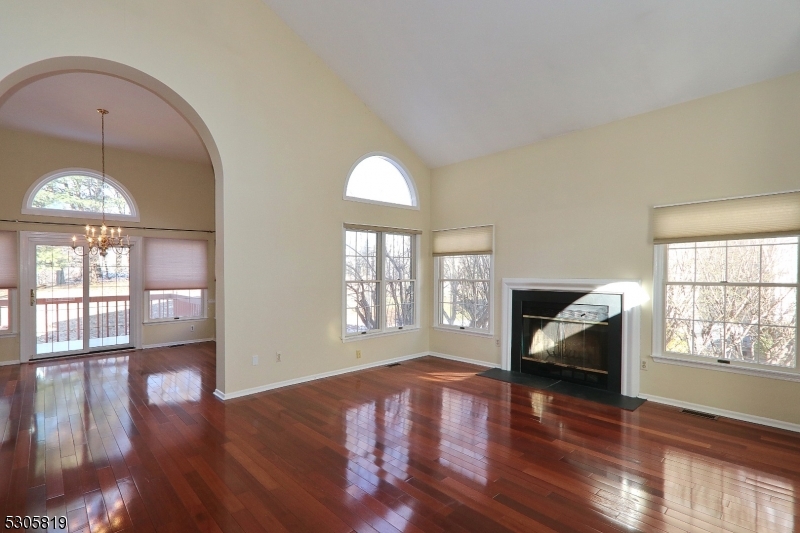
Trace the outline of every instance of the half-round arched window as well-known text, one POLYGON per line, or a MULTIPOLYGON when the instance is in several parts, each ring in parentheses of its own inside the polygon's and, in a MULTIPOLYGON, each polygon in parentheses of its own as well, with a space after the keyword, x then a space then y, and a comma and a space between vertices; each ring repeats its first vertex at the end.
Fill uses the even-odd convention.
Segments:
POLYGON ((139 213, 136 205, 127 188, 106 174, 105 185, 101 174, 88 169, 65 169, 47 174, 35 182, 28 190, 22 210, 23 214, 30 214, 79 218, 100 219, 105 212, 105 218, 109 220, 139 221, 139 213))
POLYGON ((386 154, 373 153, 366 155, 359 159, 353 167, 347 179, 344 199, 418 209, 417 193, 414 183, 409 174, 400 163, 386 154))

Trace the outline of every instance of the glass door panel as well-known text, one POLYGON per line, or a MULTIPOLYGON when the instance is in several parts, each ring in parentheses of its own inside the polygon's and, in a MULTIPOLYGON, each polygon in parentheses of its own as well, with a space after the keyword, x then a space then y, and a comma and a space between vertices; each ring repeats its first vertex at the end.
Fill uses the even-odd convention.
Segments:
POLYGON ((36 347, 36 354, 54 354, 84 349, 84 272, 83 259, 74 253, 71 246, 35 245, 35 293, 36 311, 35 315, 36 347))
POLYGON ((89 334, 89 348, 117 346, 130 344, 130 292, 129 287, 130 275, 129 256, 115 253, 110 249, 106 257, 96 256, 89 256, 89 334))

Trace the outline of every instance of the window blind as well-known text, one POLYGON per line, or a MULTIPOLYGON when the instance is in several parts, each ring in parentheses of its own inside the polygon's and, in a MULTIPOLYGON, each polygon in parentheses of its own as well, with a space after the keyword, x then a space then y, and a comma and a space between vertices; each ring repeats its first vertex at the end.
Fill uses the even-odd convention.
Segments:
POLYGON ((494 226, 490 225, 473 227, 442 230, 437 230, 432 232, 432 248, 434 256, 471 255, 478 254, 491 254, 493 251, 493 242, 494 226))
POLYGON ((0 289, 16 289, 18 286, 18 264, 17 241, 17 232, 0 231, 0 289))
POLYGON ((206 289, 208 285, 207 260, 207 250, 208 244, 206 240, 185 240, 175 239, 145 238, 145 290, 190 289, 206 289))
POLYGON ((756 196, 655 207, 653 211, 653 244, 769 237, 800 233, 800 191, 756 196))

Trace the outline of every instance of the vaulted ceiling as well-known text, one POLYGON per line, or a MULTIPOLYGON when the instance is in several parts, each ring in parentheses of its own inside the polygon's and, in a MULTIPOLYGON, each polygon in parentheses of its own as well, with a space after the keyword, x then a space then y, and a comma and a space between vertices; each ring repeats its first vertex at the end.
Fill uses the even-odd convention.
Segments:
POLYGON ((341 78, 433 168, 549 138, 794 72, 800 70, 800 2, 794 0, 450 0, 264 0, 341 78))

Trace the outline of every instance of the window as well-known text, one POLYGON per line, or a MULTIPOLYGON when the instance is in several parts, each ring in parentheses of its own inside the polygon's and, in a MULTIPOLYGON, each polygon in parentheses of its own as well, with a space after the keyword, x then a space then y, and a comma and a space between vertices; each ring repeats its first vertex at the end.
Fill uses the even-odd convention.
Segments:
POLYGON ((144 261, 145 269, 146 313, 147 321, 152 322, 186 319, 199 319, 206 318, 206 297, 208 281, 207 256, 208 240, 195 240, 146 238, 144 248, 145 256, 144 261))
POLYGON ((710 360, 742 363, 785 370, 797 367, 798 236, 787 237, 682 243, 674 243, 657 247, 657 286, 662 298, 663 351, 672 354, 710 360))
POLYGON ((198 289, 188 290, 154 290, 148 291, 149 321, 184 319, 192 319, 205 318, 205 305, 204 290, 198 289))
POLYGON ((417 302, 416 291, 416 235, 392 230, 370 230, 349 228, 345 230, 345 304, 344 337, 373 333, 395 331, 416 327, 417 302))
POLYGON ((17 243, 17 232, 0 231, 0 334, 5 334, 12 333, 15 329, 14 324, 13 309, 17 309, 14 303, 14 298, 18 284, 18 266, 17 243))
POLYGON ((108 175, 103 186, 102 175, 90 170, 80 169, 68 169, 49 174, 39 179, 29 190, 22 210, 24 214, 87 218, 101 218, 104 210, 107 220, 138 220, 138 212, 131 196, 123 186, 108 175))
POLYGON ((434 266, 435 280, 435 327, 489 335, 493 334, 492 277, 492 269, 494 238, 494 225, 480 226, 434 231, 432 237, 432 247, 435 258, 434 266))
POLYGON ((462 330, 469 330, 490 333, 491 301, 490 297, 491 285, 491 254, 475 255, 443 256, 436 258, 437 288, 437 325, 462 330))
POLYGON ((10 311, 11 307, 10 302, 11 291, 7 289, 0 289, 0 333, 6 333, 11 330, 10 311))
POLYGON ((395 206, 417 208, 417 197, 415 187, 409 175, 399 163, 387 155, 375 154, 369 154, 358 161, 351 171, 346 184, 344 198, 348 200, 363 201, 395 206))

